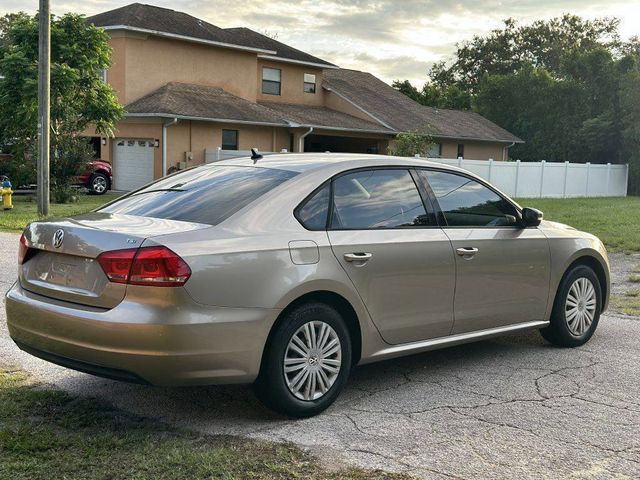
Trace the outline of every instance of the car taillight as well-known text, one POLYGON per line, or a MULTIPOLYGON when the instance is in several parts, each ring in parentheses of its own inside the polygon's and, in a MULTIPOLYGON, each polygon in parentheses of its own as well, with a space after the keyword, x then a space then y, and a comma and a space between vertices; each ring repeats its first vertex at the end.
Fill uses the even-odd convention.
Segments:
POLYGON ((137 285, 171 287, 184 285, 191 275, 191 271, 188 265, 178 255, 168 248, 163 246, 150 246, 137 249, 128 249, 104 252, 98 256, 97 260, 108 278, 111 282, 137 285))
POLYGON ((102 268, 107 277, 111 282, 118 283, 128 283, 130 273, 133 261, 138 250, 137 248, 133 249, 129 249, 104 252, 97 257, 97 260, 102 268))
POLYGON ((175 286, 184 285, 191 275, 191 271, 188 265, 176 254, 166 247, 160 246, 156 247, 144 247, 139 249, 134 259, 129 278, 129 283, 136 285, 175 286))
POLYGON ((19 265, 22 265, 27 259, 27 258, 29 251, 29 245, 27 240, 24 234, 22 234, 19 241, 18 262, 19 265))

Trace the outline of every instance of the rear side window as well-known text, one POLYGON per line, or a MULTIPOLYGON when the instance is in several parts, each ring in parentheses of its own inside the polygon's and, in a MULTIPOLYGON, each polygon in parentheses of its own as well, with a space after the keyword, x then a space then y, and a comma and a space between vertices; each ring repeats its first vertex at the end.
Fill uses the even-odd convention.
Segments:
POLYGON ((402 169, 375 169, 355 172, 340 176, 334 180, 334 207, 331 226, 334 229, 369 229, 411 227, 429 225, 430 221, 417 188, 409 171, 402 169))
POLYGON ((328 183, 299 206, 295 213, 297 219, 301 222, 303 226, 309 230, 325 230, 326 226, 329 206, 330 194, 330 184, 328 183))
POLYGON ((518 214, 515 207, 489 188, 469 178, 460 175, 442 172, 420 170, 420 174, 426 177, 437 199, 448 226, 465 226, 469 227, 482 226, 504 226, 515 225, 518 214))
POLYGON ((250 203, 294 176, 298 173, 284 170, 250 167, 222 166, 203 166, 194 168, 160 180, 118 200, 100 209, 99 212, 133 215, 217 225, 250 203))

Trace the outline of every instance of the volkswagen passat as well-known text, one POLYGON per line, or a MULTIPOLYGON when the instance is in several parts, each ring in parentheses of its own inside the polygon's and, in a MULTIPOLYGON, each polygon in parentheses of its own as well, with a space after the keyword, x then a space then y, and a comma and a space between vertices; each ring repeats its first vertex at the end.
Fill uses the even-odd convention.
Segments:
POLYGON ((9 332, 20 348, 36 356, 78 370, 111 378, 160 385, 185 385, 254 382, 258 397, 275 410, 291 416, 312 416, 329 406, 341 392, 352 366, 528 329, 538 329, 551 344, 567 347, 581 346, 593 335, 609 295, 609 268, 605 248, 595 236, 543 219, 541 211, 521 207, 483 180, 463 170, 415 159, 360 155, 310 154, 229 160, 186 170, 148 185, 84 216, 29 224, 20 240, 19 279, 7 294, 6 304, 9 332))

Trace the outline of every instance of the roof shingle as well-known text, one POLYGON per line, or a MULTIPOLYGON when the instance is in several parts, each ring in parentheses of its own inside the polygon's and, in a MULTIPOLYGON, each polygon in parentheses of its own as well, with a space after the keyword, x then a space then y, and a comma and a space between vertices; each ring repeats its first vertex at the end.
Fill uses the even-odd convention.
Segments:
POLYGON ((231 94, 221 88, 217 87, 171 82, 125 106, 127 113, 137 115, 159 115, 235 121, 259 124, 265 124, 287 126, 286 122, 280 118, 277 113, 267 108, 231 94))
POLYGON ((510 142, 522 143, 521 139, 488 120, 475 112, 441 109, 421 105, 393 88, 370 73, 346 69, 325 70, 323 86, 343 96, 363 109, 382 123, 398 131, 414 131, 425 127, 432 131, 434 137, 466 139, 512 143, 510 142))
POLYGON ((218 87, 172 82, 125 106, 127 113, 133 116, 173 116, 258 124, 265 124, 286 127, 311 127, 355 130, 393 134, 394 132, 375 122, 368 121, 324 107, 317 107, 270 102, 254 103, 229 93, 218 87))
POLYGON ((327 67, 335 67, 335 65, 246 28, 230 28, 224 29, 182 12, 160 7, 138 3, 134 3, 92 16, 86 20, 97 26, 104 27, 122 26, 159 32, 197 39, 262 50, 268 55, 298 62, 314 63, 327 67))
POLYGON ((308 127, 325 127, 331 129, 360 130, 370 132, 376 132, 393 134, 395 132, 375 122, 368 121, 351 115, 321 106, 312 106, 270 102, 259 102, 259 104, 268 108, 293 125, 308 127))

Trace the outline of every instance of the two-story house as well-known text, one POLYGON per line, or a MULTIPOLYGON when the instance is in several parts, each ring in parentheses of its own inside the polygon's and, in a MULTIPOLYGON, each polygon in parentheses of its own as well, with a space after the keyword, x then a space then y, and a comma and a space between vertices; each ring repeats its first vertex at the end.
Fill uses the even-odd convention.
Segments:
POLYGON ((114 189, 132 189, 176 169, 206 162, 206 153, 217 149, 244 150, 254 147, 266 152, 293 151, 322 151, 384 153, 397 133, 428 128, 437 141, 432 156, 506 159, 508 147, 522 140, 475 113, 429 108, 418 104, 369 73, 342 68, 246 28, 221 28, 184 13, 137 3, 89 17, 88 21, 107 30, 113 52, 112 65, 104 75, 128 113, 118 125, 116 139, 93 138, 102 158, 111 161, 114 167, 114 189))

